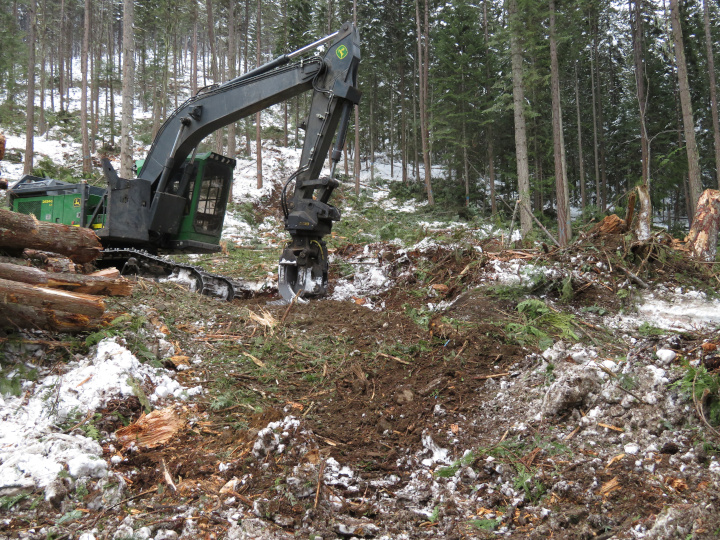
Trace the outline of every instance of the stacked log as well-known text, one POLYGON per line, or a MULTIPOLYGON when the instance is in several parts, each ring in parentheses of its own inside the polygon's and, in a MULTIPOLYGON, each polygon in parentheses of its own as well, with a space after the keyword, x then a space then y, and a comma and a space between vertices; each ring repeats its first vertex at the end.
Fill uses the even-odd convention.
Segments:
POLYGON ((114 269, 88 274, 76 273, 100 254, 101 246, 95 234, 87 229, 37 221, 34 217, 1 210, 0 215, 0 250, 16 255, 21 257, 1 257, 0 262, 0 328, 30 328, 57 331, 74 332, 95 329, 112 320, 113 315, 106 313, 105 296, 129 296, 132 291, 132 282, 121 278, 118 271, 114 269), (47 271, 31 266, 29 260, 60 271, 47 271))

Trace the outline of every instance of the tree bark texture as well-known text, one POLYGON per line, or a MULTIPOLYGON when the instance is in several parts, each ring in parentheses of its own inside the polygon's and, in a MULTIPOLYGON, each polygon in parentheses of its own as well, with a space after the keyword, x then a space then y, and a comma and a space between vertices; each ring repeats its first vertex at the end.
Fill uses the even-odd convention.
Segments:
POLYGON ((123 0, 123 7, 122 75, 121 148, 121 160, 120 177, 125 178, 132 178, 133 152, 133 142, 131 132, 133 120, 135 63, 134 58, 134 0, 123 0))
POLYGON ((91 18, 91 0, 84 0, 84 30, 81 54, 81 74, 82 78, 81 101, 81 111, 80 128, 82 136, 82 153, 83 173, 89 174, 92 169, 90 150, 88 115, 87 107, 88 103, 88 64, 91 18))
POLYGON ((714 56, 712 44, 712 39, 710 27, 709 10, 707 0, 703 0, 704 22, 704 26, 709 79, 709 83, 711 106, 711 111, 714 139, 715 163, 718 187, 720 188, 720 124, 718 112, 717 95, 714 61, 714 56))
POLYGON ((635 70, 636 92, 636 98, 638 103, 640 127, 641 157, 641 165, 642 171, 641 176, 643 184, 648 184, 649 180, 649 142, 646 124, 647 94, 645 80, 645 67, 643 51, 643 33, 642 10, 640 0, 635 0, 634 6, 630 6, 634 64, 635 70))
POLYGON ((61 289, 84 294, 110 296, 128 296, 132 293, 133 282, 123 278, 108 278, 99 276, 52 272, 47 272, 33 267, 0 262, 0 279, 20 282, 32 285, 39 285, 46 288, 61 289))
MULTIPOLYGON (((261 127, 261 113, 259 110, 256 114, 256 154, 257 188, 260 189, 263 185, 262 162, 262 150, 261 127)), ((261 64, 261 23, 262 5, 260 0, 257 1, 256 25, 256 65, 258 68, 261 64)))
MULTIPOLYGON (((434 206, 434 199, 431 182, 431 166, 429 148, 429 142, 427 104, 427 67, 424 62, 426 49, 429 45, 428 38, 424 33, 421 25, 420 8, 420 0, 416 0, 415 4, 416 12, 417 41, 418 53, 419 95, 419 108, 421 139, 424 169, 424 181, 429 204, 434 206)), ((427 4, 425 8, 427 12, 427 4)))
POLYGON ((35 50, 37 15, 37 4, 36 0, 31 0, 28 7, 30 19, 28 33, 28 81, 26 111, 27 111, 26 124, 26 143, 24 165, 23 170, 24 174, 28 174, 32 171, 34 158, 34 109, 35 87, 35 71, 36 65, 35 54, 35 50))
MULTIPOLYGON (((520 25, 516 0, 510 0, 510 19, 511 28, 510 32, 511 46, 512 75, 516 157, 518 181, 518 191, 520 199, 520 211, 521 233, 524 238, 532 229, 532 218, 529 213, 530 200, 529 164, 524 106, 525 101, 523 75, 523 60, 519 34, 520 25)), ((492 204, 494 206, 494 182, 492 182, 491 188, 492 204)))
POLYGON ((550 10, 550 39, 551 73, 552 121, 553 141, 556 184, 558 233, 558 240, 561 246, 566 246, 571 238, 569 207, 569 201, 567 197, 567 178, 564 163, 562 133, 562 122, 560 96, 559 69, 558 63, 557 40, 555 30, 555 0, 550 0, 549 4, 550 10))
POLYGON ((699 154, 695 136, 695 130, 688 78, 687 68, 684 50, 678 0, 670 0, 671 20, 678 76, 679 93, 688 163, 689 187, 690 202, 692 207, 696 206, 702 192, 702 185, 699 162, 699 154))
POLYGON ((53 252, 68 256, 76 263, 86 263, 95 260, 100 254, 102 247, 99 240, 93 231, 89 229, 39 221, 33 216, 0 209, 0 247, 19 250, 30 248, 53 252))
POLYGON ((632 225, 635 235, 639 241, 645 242, 651 238, 651 229, 652 207, 648 184, 643 184, 637 187, 637 194, 640 205, 635 221, 631 224, 629 219, 628 221, 628 225, 632 225))
POLYGON ((12 304, 37 308, 46 308, 74 314, 82 315, 93 318, 99 318, 104 314, 105 304, 101 297, 35 286, 28 284, 4 279, 0 279, 0 305, 6 306, 12 304))
POLYGON ((699 259, 710 262, 715 260, 717 249, 717 241, 720 222, 720 190, 716 190, 708 189, 703 192, 698 202, 692 226, 686 240, 686 244, 690 249, 692 254, 699 259))

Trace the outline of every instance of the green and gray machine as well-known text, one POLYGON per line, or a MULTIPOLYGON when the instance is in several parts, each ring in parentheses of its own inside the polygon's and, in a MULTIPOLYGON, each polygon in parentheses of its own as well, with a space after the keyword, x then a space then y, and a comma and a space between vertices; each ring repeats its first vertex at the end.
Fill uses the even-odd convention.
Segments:
MULTIPOLYGON (((120 178, 107 159, 102 161, 108 189, 33 177, 26 174, 9 192, 11 209, 36 216, 40 220, 93 228, 106 249, 102 259, 128 263, 142 270, 147 267, 178 266, 156 255, 182 253, 210 253, 218 250, 236 160, 213 153, 198 153, 197 149, 202 140, 222 127, 307 91, 313 91, 310 111, 304 125, 306 133, 299 168, 284 185, 281 200, 286 229, 292 238, 280 257, 278 287, 283 298, 290 299, 296 296, 321 296, 327 292, 328 278, 327 248, 323 239, 331 230, 333 222, 340 219, 340 212, 327 201, 339 183, 333 177, 344 143, 351 110, 361 100, 356 78, 360 59, 359 37, 355 26, 347 22, 338 31, 292 53, 286 54, 226 83, 204 88, 174 111, 161 127, 135 179, 120 178), (292 61, 322 45, 331 43, 324 56, 292 61), (330 177, 320 178, 323 164, 332 147, 330 177), (334 148, 331 140, 337 132, 334 148)), ((197 272, 192 275, 201 291, 230 299, 234 296, 233 283, 220 276, 197 272)))

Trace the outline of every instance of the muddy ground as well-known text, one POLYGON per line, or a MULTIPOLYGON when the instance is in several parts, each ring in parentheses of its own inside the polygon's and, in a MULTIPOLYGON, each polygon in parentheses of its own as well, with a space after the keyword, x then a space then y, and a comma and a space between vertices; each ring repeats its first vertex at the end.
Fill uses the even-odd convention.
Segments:
MULTIPOLYGON (((617 254, 621 238, 548 254, 541 249, 502 251, 497 242, 484 242, 475 249, 442 246, 406 251, 385 243, 370 246, 378 265, 393 281, 383 290, 362 297, 281 305, 272 294, 225 303, 189 293, 181 285, 140 280, 133 297, 109 301, 110 308, 142 321, 140 327, 121 326, 105 333, 134 352, 155 351, 158 331, 175 347, 170 355, 154 354, 183 386, 203 385, 205 393, 181 403, 176 412, 186 424, 168 442, 156 447, 121 446, 114 432, 139 418, 143 407, 139 398, 111 399, 93 420, 111 472, 107 480, 85 482, 66 477, 66 494, 51 499, 27 497, 2 510, 1 538, 323 538, 649 538, 716 538, 719 534, 720 440, 699 417, 696 405, 681 384, 690 364, 716 369, 718 332, 707 328, 674 333, 611 323, 618 312, 631 313, 643 290, 602 253, 617 254), (542 279, 523 277, 519 269, 531 263, 541 269, 542 279), (519 280, 508 286, 502 279, 516 267, 519 280)), ((677 286, 678 263, 639 254, 635 265, 652 286, 677 286)), ((60 350, 42 360, 61 371, 69 353, 60 350)), ((347 244, 336 255, 349 259, 366 248, 347 244)), ((707 411, 714 397, 703 396, 699 408, 707 411)), ((339 266, 334 264, 330 281, 338 281, 339 266)))

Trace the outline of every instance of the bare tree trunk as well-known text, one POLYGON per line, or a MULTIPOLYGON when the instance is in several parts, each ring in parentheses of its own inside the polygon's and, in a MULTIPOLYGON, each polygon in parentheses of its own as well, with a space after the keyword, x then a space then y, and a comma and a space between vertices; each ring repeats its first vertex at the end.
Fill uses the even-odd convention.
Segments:
POLYGON ((28 48, 28 83, 26 107, 26 143, 24 165, 23 170, 24 174, 30 174, 33 168, 34 154, 34 109, 35 87, 35 71, 36 67, 35 50, 37 15, 37 5, 36 0, 31 0, 28 7, 29 13, 28 48))
MULTIPOLYGON (((228 6, 228 16, 227 20, 228 28, 228 65, 229 79, 232 80, 237 76, 237 55, 236 32, 235 9, 234 11, 235 1, 231 0, 228 6)), ((227 151, 230 158, 235 158, 236 152, 236 123, 232 122, 228 127, 228 147, 227 151)))
POLYGON ((84 30, 81 57, 82 86, 81 95, 81 113, 80 128, 82 136, 82 153, 83 173, 87 174, 91 172, 92 166, 90 151, 88 116, 87 106, 88 104, 88 65, 89 43, 91 20, 91 0, 84 0, 84 30))
POLYGON ((132 178, 133 152, 133 142, 131 132, 133 120, 135 64, 134 57, 134 0, 123 0, 123 8, 122 77, 122 102, 121 135, 121 164, 120 177, 125 178, 132 178))
POLYGON ((60 30, 60 34, 58 50, 58 61, 59 65, 58 70, 58 89, 60 104, 60 111, 64 112, 64 89, 65 77, 64 54, 64 46, 65 34, 64 29, 65 7, 65 0, 61 0, 60 15, 59 26, 60 30))
MULTIPOLYGON (((248 69, 249 43, 249 16, 250 18, 249 8, 250 0, 245 0, 244 41, 243 64, 244 73, 247 73, 248 69)), ((249 118, 246 118, 245 123, 245 150, 248 157, 251 155, 251 149, 250 134, 251 122, 249 118)), ((296 128, 296 142, 297 140, 297 126, 296 128)))
MULTIPOLYGON (((530 210, 529 171, 527 140, 524 107, 525 100, 522 62, 523 64, 522 51, 519 35, 520 29, 520 22, 518 18, 517 0, 510 0, 509 9, 512 71, 513 91, 513 102, 515 133, 516 158, 518 181, 518 190, 520 201, 520 208, 521 232, 523 237, 527 235, 532 228, 532 218, 530 210)), ((494 206, 494 184, 491 188, 492 202, 494 206)))
MULTIPOLYGON (((257 188, 259 189, 263 187, 262 164, 262 150, 261 127, 261 113, 259 110, 256 114, 256 156, 257 178, 257 188)), ((258 68, 261 64, 261 0, 257 0, 256 27, 256 64, 258 68)))
POLYGON ((702 192, 702 183, 700 174, 699 155, 695 135, 695 131, 685 55, 684 50, 678 0, 670 0, 672 30, 678 74, 679 93, 683 122, 688 163, 688 170, 690 194, 692 208, 696 206, 702 192))
POLYGON ((637 94, 636 94, 639 110, 641 153, 641 159, 642 171, 641 176, 643 185, 648 185, 649 179, 649 142, 646 124, 647 93, 645 87, 645 71, 642 42, 643 40, 642 12, 640 0, 635 0, 634 6, 630 3, 629 8, 632 33, 633 53, 634 60, 636 88, 637 94))
POLYGON ((39 32, 40 50, 41 61, 40 64, 40 99, 39 122, 39 133, 43 136, 46 132, 47 128, 45 116, 45 103, 46 81, 46 68, 45 68, 47 52, 47 4, 46 0, 43 0, 42 9, 42 19, 41 28, 39 32))
POLYGON ((562 122, 560 96, 559 71, 557 51, 557 40, 555 30, 555 0, 549 0, 550 16, 550 44, 551 68, 552 125, 556 183, 558 234, 558 240, 561 246, 567 246, 572 236, 570 225, 569 204, 567 198, 567 180, 563 154, 564 152, 562 137, 562 122))
POLYGON ((709 12, 707 0, 703 0, 704 24, 709 79, 714 141, 715 159, 716 173, 718 185, 720 188, 720 125, 718 111, 716 83, 713 48, 710 27, 709 12))
POLYGON ((576 61, 575 66, 575 89, 576 107, 577 129, 578 151, 581 200, 581 208, 584 213, 587 203, 586 184, 585 177, 583 153, 582 132, 581 113, 579 89, 578 66, 576 61))
MULTIPOLYGON (((220 75, 218 69, 214 28, 213 5, 213 0, 206 0, 208 24, 208 39, 210 48, 212 77, 213 77, 213 84, 219 84, 221 81, 220 75)), ((214 132, 215 146, 215 152, 219 154, 223 153, 223 129, 219 129, 214 132)))
MULTIPOLYGON (((491 122, 487 127, 487 151, 488 167, 489 185, 491 208, 491 214, 495 215, 497 211, 494 160, 494 130, 491 122)), ((491 54, 489 39, 489 27, 487 7, 487 0, 483 0, 483 21, 485 45, 487 55, 491 54)), ((486 70, 486 75, 487 81, 491 81, 490 67, 487 63, 486 70)), ((489 96, 489 82, 486 86, 486 90, 489 96)), ((510 6, 517 9, 516 1, 510 6)), ((517 34, 511 34, 516 38, 517 34)), ((523 112, 523 122, 524 120, 524 110, 523 112)))
POLYGON ((192 0, 193 28, 191 63, 191 95, 195 96, 198 91, 198 15, 197 0, 192 0))
MULTIPOLYGON (((353 160, 355 183, 355 195, 359 197, 360 191, 360 172, 361 168, 360 163, 360 136, 359 125, 360 121, 359 116, 359 108, 357 104, 354 106, 355 128, 355 144, 353 160)), ((353 21, 356 27, 357 25, 357 0, 353 0, 353 21)))
POLYGON ((407 169, 407 128, 405 94, 405 66, 404 62, 401 62, 400 67, 400 91, 401 113, 401 146, 402 180, 403 184, 407 184, 408 180, 407 169))
POLYGON ((418 53, 419 96, 421 141, 423 157, 425 187, 428 199, 428 204, 434 205, 434 200, 431 182, 431 168, 429 148, 428 117, 426 99, 427 101, 426 67, 424 63, 426 49, 429 45, 427 41, 428 36, 425 35, 421 26, 420 10, 419 6, 420 0, 416 0, 415 4, 416 12, 417 41, 418 53))

